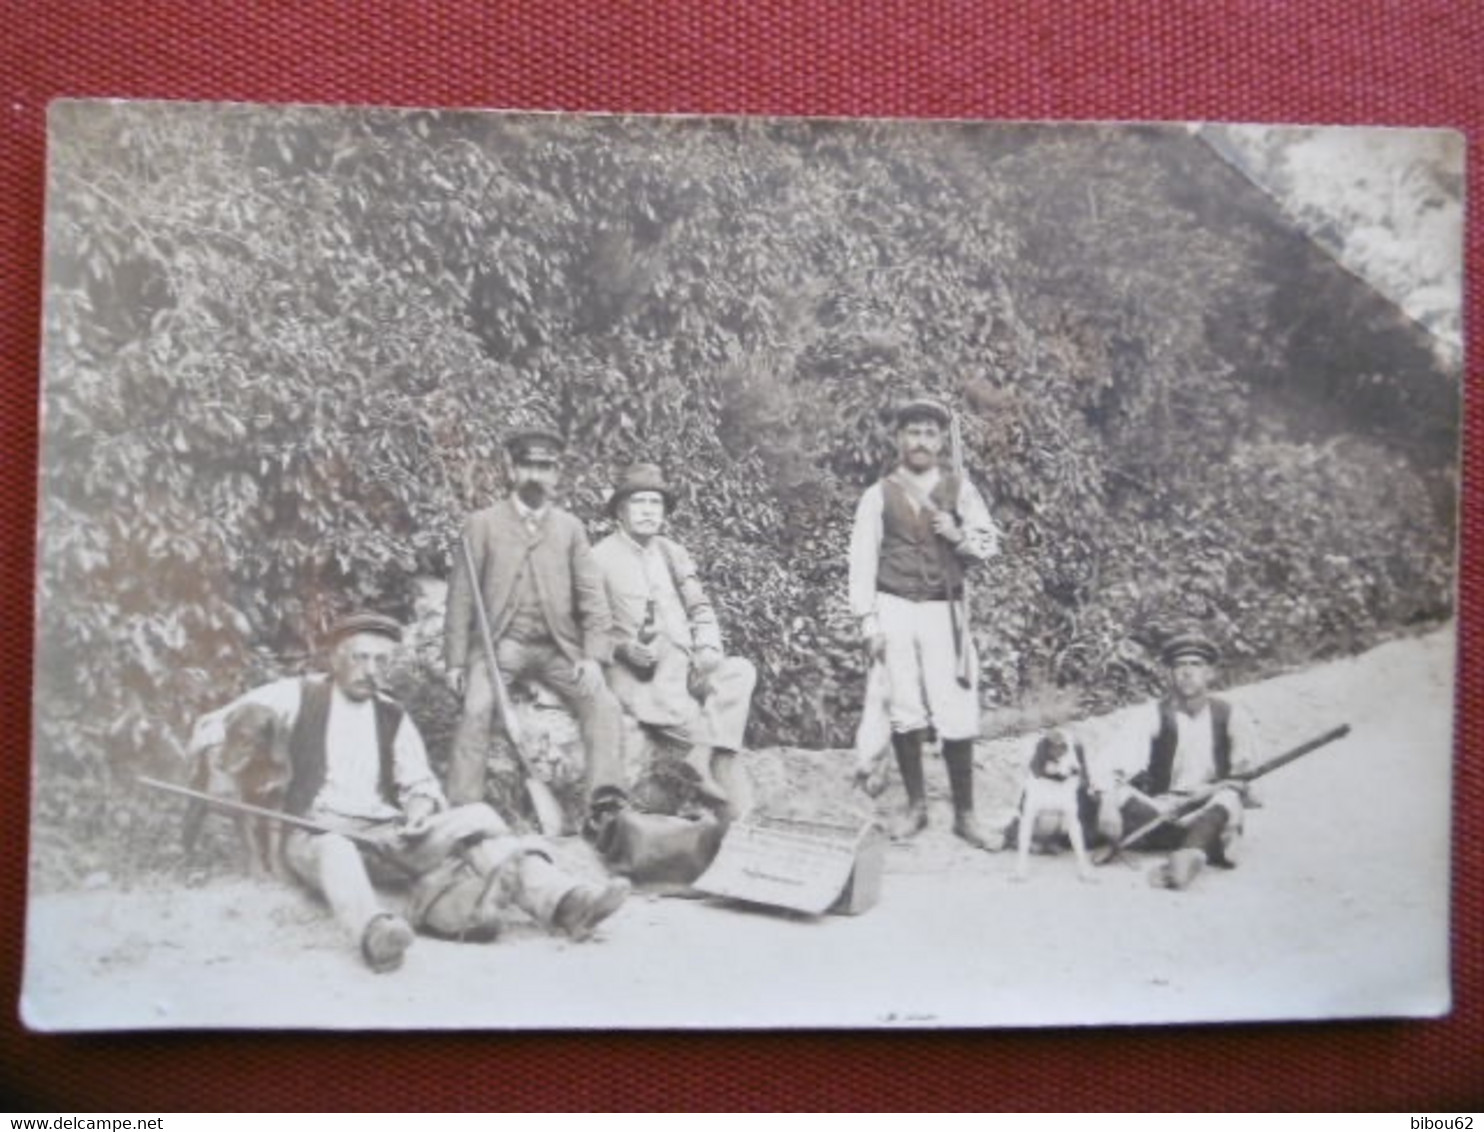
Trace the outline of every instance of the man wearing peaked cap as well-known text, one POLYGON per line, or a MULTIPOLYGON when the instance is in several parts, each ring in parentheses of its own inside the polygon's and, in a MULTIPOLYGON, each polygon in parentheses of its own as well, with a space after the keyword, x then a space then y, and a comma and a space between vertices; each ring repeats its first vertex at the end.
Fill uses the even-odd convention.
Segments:
MULTIPOLYGON (((849 556, 849 602, 873 662, 867 693, 884 691, 892 745, 907 797, 907 807, 890 832, 896 840, 914 837, 928 825, 922 747, 931 729, 938 732, 947 769, 954 813, 953 833, 976 848, 999 849, 979 828, 974 812, 973 746, 980 724, 976 660, 966 624, 965 571, 998 553, 998 533, 982 498, 970 480, 940 468, 952 420, 948 408, 936 399, 915 396, 894 410, 898 465, 864 493, 856 509, 849 556)), ((865 718, 881 709, 868 701, 865 718)))
POLYGON ((936 399, 928 397, 913 397, 897 407, 893 415, 895 429, 899 430, 905 426, 916 421, 928 421, 936 423, 939 429, 948 430, 951 424, 951 414, 946 405, 936 399))
POLYGON ((593 548, 614 617, 615 662, 608 671, 610 685, 627 711, 641 723, 690 745, 689 761, 699 775, 701 790, 727 805, 734 818, 747 808, 745 775, 737 765, 757 675, 753 664, 744 658, 725 655, 719 621, 687 549, 661 532, 675 508, 674 494, 657 465, 637 462, 624 471, 608 502, 608 513, 617 520, 618 529, 593 548))
POLYGON ((486 762, 493 728, 503 729, 492 680, 536 679, 551 689, 577 718, 587 759, 587 793, 623 788, 621 752, 622 711, 605 681, 603 670, 612 660, 611 616, 604 586, 582 523, 556 502, 563 442, 553 428, 524 428, 506 437, 513 495, 467 517, 461 536, 473 559, 475 577, 471 580, 462 547, 453 547, 445 627, 445 663, 450 685, 463 699, 463 710, 450 758, 447 787, 454 802, 482 802, 486 789, 486 762), (474 597, 478 588, 496 645, 498 673, 491 673, 485 658, 474 597))
POLYGON ((1227 783, 1205 807, 1180 820, 1156 829, 1140 842, 1140 847, 1166 851, 1170 856, 1150 874, 1151 884, 1176 890, 1187 888, 1206 865, 1234 868, 1244 808, 1255 804, 1251 786, 1229 780, 1255 761, 1257 738, 1248 714, 1238 705, 1210 693, 1220 650, 1207 636, 1195 630, 1171 634, 1158 651, 1166 670, 1168 692, 1162 699, 1139 710, 1111 745, 1106 755, 1114 773, 1112 787, 1103 791, 1099 819, 1100 832, 1115 844, 1126 832, 1141 828, 1181 797, 1220 783, 1227 783))
POLYGON ((413 939, 413 926, 433 934, 476 940, 490 939, 498 932, 500 908, 512 902, 549 929, 582 940, 622 903, 628 884, 582 885, 558 869, 542 843, 514 837, 505 822, 486 804, 449 807, 428 762, 423 740, 413 719, 383 690, 389 664, 403 633, 399 622, 375 612, 356 612, 335 621, 326 635, 330 675, 285 678, 252 690, 196 721, 190 749, 198 759, 229 763, 221 754, 238 719, 263 715, 287 761, 282 807, 290 815, 310 820, 326 832, 289 828, 282 843, 283 862, 301 883, 324 898, 367 964, 377 973, 397 969, 413 939), (412 888, 412 922, 382 907, 372 884, 412 888))

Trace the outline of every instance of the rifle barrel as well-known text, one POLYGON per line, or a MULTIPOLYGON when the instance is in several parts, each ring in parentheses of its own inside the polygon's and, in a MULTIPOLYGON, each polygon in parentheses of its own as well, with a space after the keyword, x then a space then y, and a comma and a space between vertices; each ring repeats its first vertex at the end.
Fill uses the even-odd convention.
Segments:
POLYGON ((378 839, 363 833, 344 830, 335 830, 306 818, 232 799, 225 798, 144 776, 138 776, 137 781, 143 785, 205 803, 226 811, 269 819, 284 825, 316 833, 336 833, 352 841, 380 849, 384 847, 378 839))
MULTIPOLYGON (((1233 781, 1252 782, 1304 756, 1319 748, 1346 736, 1351 730, 1349 724, 1342 724, 1319 736, 1278 755, 1248 772, 1232 776, 1233 781)), ((1218 791, 1219 785, 1214 784, 1184 800, 1169 811, 1151 819, 1147 823, 1118 841, 1115 850, 1121 850, 1135 843, 1157 828, 1193 812, 1209 801, 1218 791)))

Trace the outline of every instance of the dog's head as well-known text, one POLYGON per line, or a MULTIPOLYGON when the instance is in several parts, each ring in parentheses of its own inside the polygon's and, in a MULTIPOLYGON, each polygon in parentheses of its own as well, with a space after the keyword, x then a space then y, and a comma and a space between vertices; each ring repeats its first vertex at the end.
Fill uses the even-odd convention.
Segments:
POLYGON ((1063 781, 1076 777, 1081 773, 1074 741, 1063 729, 1056 728, 1043 735, 1036 744, 1030 765, 1030 774, 1035 777, 1063 781))

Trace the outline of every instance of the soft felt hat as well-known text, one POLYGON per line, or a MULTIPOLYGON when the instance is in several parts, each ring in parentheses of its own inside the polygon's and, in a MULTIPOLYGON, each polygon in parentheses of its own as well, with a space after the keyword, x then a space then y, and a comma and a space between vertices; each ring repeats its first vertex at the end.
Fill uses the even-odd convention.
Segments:
POLYGON ((651 463, 634 463, 624 470, 607 504, 608 515, 614 516, 620 504, 630 496, 639 492, 658 492, 664 499, 667 514, 673 512, 675 502, 673 492, 666 482, 659 466, 651 463))

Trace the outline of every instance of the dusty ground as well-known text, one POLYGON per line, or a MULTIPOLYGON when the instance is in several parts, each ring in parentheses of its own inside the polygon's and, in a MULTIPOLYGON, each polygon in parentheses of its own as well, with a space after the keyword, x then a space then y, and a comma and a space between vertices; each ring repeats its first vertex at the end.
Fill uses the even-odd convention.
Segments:
MULTIPOLYGON (((411 1028, 474 1027, 722 1027, 1048 1025, 1440 1013, 1448 1008, 1447 917, 1453 637, 1451 629, 1233 692, 1253 713, 1274 751, 1347 721, 1352 735, 1267 779, 1264 808, 1250 813, 1244 858, 1235 872, 1207 872, 1188 893, 1154 890, 1144 880, 1148 857, 1102 868, 1093 884, 1078 883, 1070 856, 1035 858, 1029 883, 1012 883, 1013 855, 974 853, 947 835, 947 804, 936 800, 933 828, 914 843, 889 850, 880 904, 863 916, 808 918, 718 901, 635 896, 589 944, 562 943, 516 921, 498 944, 479 946, 420 940, 394 976, 369 974, 315 903, 283 885, 224 879, 198 887, 73 892, 36 897, 30 908, 23 1014, 30 1026, 45 1029, 180 1027, 411 1028)), ((844 781, 846 755, 772 753, 760 763, 760 792, 785 792, 798 807, 800 779, 844 781)), ((1008 806, 1024 742, 984 744, 978 753, 985 808, 1008 806)), ((570 838, 560 852, 575 869, 593 869, 582 843, 570 838)), ((941 763, 929 770, 935 790, 942 792, 941 763)), ((1091 734, 1116 721, 1088 721, 1091 734)))

